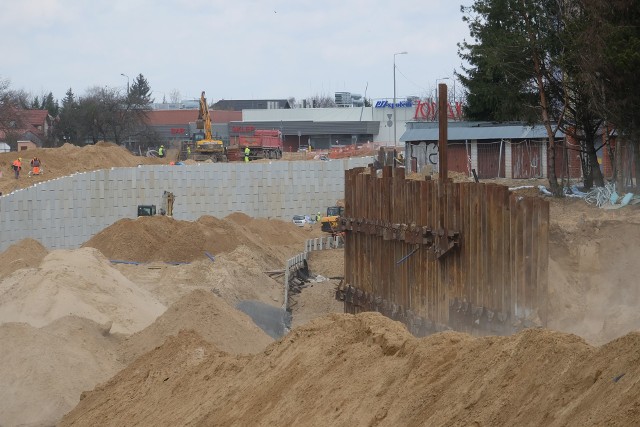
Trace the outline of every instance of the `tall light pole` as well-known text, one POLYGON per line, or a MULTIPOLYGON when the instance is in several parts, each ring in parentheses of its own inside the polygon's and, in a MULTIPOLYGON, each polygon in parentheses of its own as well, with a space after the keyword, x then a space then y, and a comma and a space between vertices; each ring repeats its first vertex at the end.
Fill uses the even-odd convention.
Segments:
POLYGON ((121 76, 123 76, 127 78, 127 95, 129 95, 129 76, 125 75, 127 74, 121 73, 121 76))
POLYGON ((406 51, 401 51, 403 52, 394 53, 393 60, 393 117, 394 139, 394 148, 397 144, 397 140, 396 121, 396 70, 395 59, 397 55, 403 55, 409 53, 406 51))

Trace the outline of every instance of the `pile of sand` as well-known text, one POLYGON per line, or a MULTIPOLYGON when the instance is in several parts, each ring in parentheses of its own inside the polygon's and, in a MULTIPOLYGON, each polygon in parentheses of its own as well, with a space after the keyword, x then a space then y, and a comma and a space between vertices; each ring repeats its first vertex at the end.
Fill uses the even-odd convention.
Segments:
POLYGON ((294 252, 302 249, 304 240, 309 237, 309 231, 299 228, 292 223, 276 220, 254 219, 242 214, 234 214, 224 219, 220 219, 210 216, 204 216, 195 221, 182 221, 163 216, 141 217, 134 219, 122 219, 106 228, 83 244, 83 247, 92 247, 99 250, 110 259, 143 262, 155 261, 174 262, 187 262, 207 258, 205 252, 214 255, 231 252, 240 245, 247 245, 273 264, 279 265, 294 252))
POLYGON ((112 143, 100 142, 96 144, 80 147, 68 143, 58 148, 43 148, 31 149, 20 153, 23 165, 22 172, 18 181, 14 178, 11 164, 16 159, 17 153, 13 152, 7 153, 0 153, 0 171, 2 171, 2 178, 0 178, 0 192, 7 194, 16 189, 28 187, 36 183, 45 181, 79 172, 83 172, 116 167, 131 167, 143 164, 169 164, 168 159, 151 158, 134 155, 125 148, 112 143), (39 157, 42 162, 42 175, 29 177, 27 173, 30 169, 29 162, 34 157, 39 157))
POLYGON ((215 345, 217 349, 236 354, 250 354, 260 352, 273 340, 267 335, 246 315, 232 307, 219 297, 211 292, 203 290, 195 290, 178 301, 174 304, 152 324, 143 330, 127 338, 122 342, 121 353, 122 360, 126 365, 134 359, 158 346, 162 345, 168 336, 175 335, 181 330, 194 330, 207 341, 215 345))
POLYGON ((269 346, 265 352, 251 357, 238 357, 219 352, 195 333, 183 333, 137 360, 106 383, 89 392, 75 409, 65 416, 60 425, 182 425, 186 424, 219 425, 575 425, 626 425, 640 417, 636 383, 640 370, 640 334, 631 334, 600 348, 592 347, 576 336, 539 329, 531 329, 513 336, 476 338, 460 333, 442 333, 419 339, 412 337, 403 326, 374 312, 360 315, 331 315, 294 330, 284 339, 269 346))
POLYGON ((84 248, 76 250, 56 250, 48 254, 37 269, 23 269, 15 272, 0 283, 0 323, 15 322, 24 322, 36 327, 42 327, 62 317, 73 315, 93 320, 101 324, 113 322, 112 332, 134 333, 146 327, 165 311, 166 307, 155 299, 152 295, 127 279, 118 271, 112 267, 109 261, 95 249, 84 248))
POLYGON ((67 412, 77 405, 81 393, 108 379, 125 366, 117 361, 116 353, 121 337, 108 334, 109 325, 99 325, 89 320, 67 315, 40 329, 21 323, 7 323, 0 325, 0 341, 2 349, 0 353, 0 425, 5 426, 30 425, 53 425, 67 412))
POLYGON ((47 249, 39 242, 33 239, 24 239, 7 248, 4 252, 0 252, 0 280, 18 270, 24 268, 32 268, 37 267, 48 253, 47 249))
POLYGON ((640 276, 640 264, 638 260, 640 253, 640 225, 619 221, 583 221, 569 233, 559 226, 552 226, 550 236, 549 293, 549 328, 575 333, 595 344, 602 344, 633 330, 640 329, 640 313, 637 308, 640 303, 640 289, 637 284, 640 276))

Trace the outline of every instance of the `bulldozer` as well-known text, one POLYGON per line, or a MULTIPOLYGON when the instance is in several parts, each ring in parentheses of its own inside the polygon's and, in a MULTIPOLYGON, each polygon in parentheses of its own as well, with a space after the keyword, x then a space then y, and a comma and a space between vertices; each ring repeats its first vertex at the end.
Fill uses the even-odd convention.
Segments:
POLYGON ((331 206, 327 208, 326 216, 321 217, 321 230, 324 232, 330 233, 333 235, 337 235, 341 234, 340 225, 340 219, 344 213, 344 206, 331 206))
POLYGON ((193 159, 197 161, 201 161, 210 159, 215 162, 227 162, 228 160, 223 141, 212 137, 211 124, 211 120, 204 90, 201 94, 198 119, 196 121, 196 128, 203 130, 204 134, 201 139, 195 139, 195 146, 192 155, 193 159))

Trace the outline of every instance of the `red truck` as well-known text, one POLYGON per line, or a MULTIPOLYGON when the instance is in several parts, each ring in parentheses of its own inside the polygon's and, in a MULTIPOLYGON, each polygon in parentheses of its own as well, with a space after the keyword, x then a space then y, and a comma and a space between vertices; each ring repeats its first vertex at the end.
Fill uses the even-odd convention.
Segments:
POLYGON ((259 129, 254 131, 254 134, 250 136, 241 135, 236 138, 232 138, 232 144, 227 149, 227 156, 230 161, 239 161, 244 159, 244 150, 247 146, 250 150, 250 160, 262 159, 266 158, 271 159, 278 159, 282 157, 282 153, 283 145, 280 130, 261 130, 259 129))

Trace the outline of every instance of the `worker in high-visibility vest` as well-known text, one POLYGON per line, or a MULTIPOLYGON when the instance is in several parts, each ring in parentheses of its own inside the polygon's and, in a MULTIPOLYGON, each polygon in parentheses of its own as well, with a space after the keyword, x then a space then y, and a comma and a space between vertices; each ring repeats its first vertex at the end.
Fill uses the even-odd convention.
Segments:
POLYGON ((249 147, 246 147, 244 150, 244 160, 245 162, 249 162, 249 159, 250 151, 249 147))
POLYGON ((14 169, 15 177, 17 179, 19 178, 19 174, 21 169, 21 158, 17 158, 12 164, 12 168, 14 169))
POLYGON ((41 162, 39 158, 38 157, 34 157, 31 161, 30 164, 32 168, 31 174, 34 175, 38 175, 40 174, 40 170, 41 162))
POLYGON ((163 146, 162 144, 158 150, 158 156, 161 158, 163 158, 165 154, 164 151, 164 145, 163 146))

